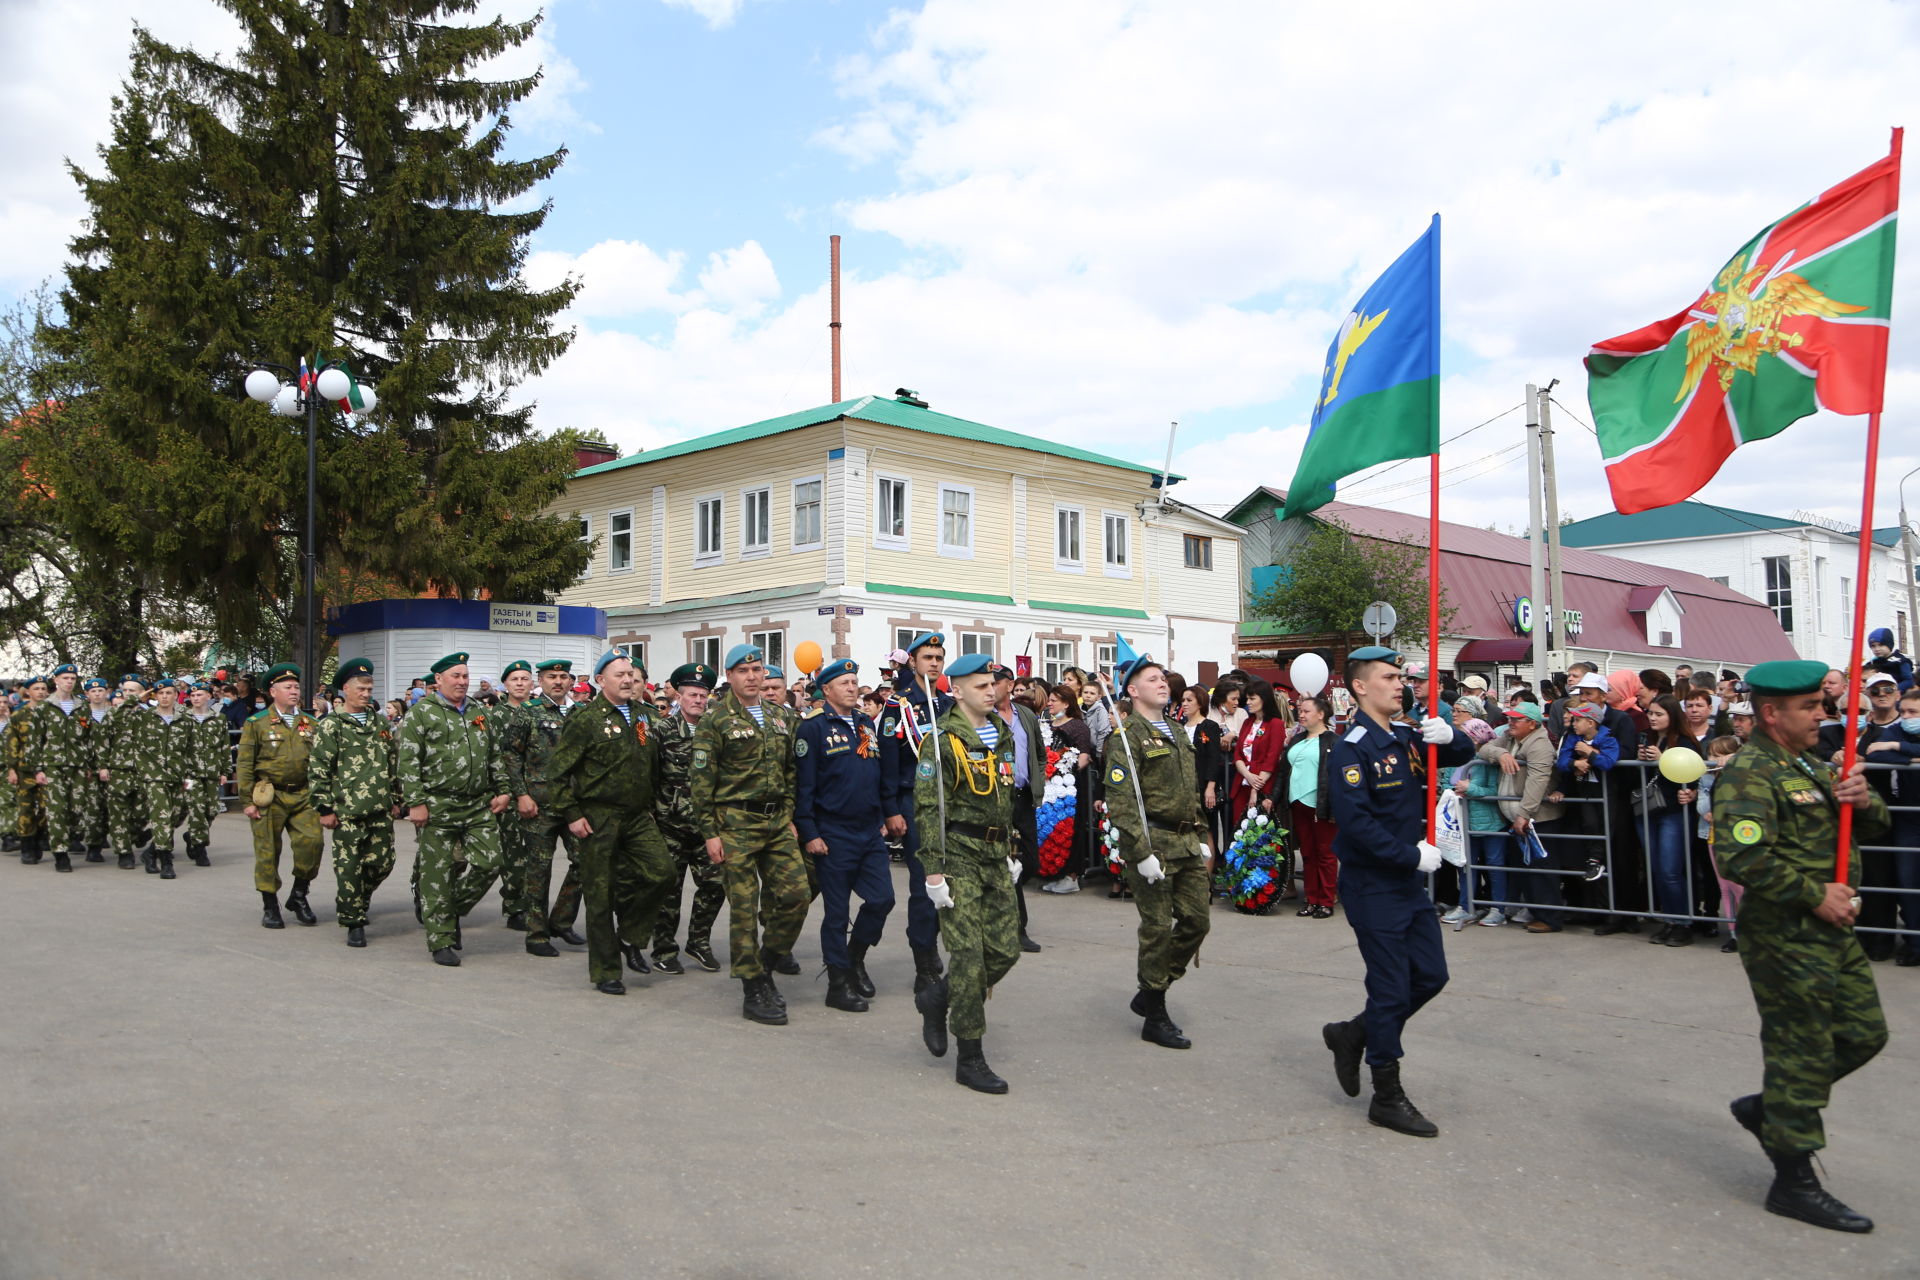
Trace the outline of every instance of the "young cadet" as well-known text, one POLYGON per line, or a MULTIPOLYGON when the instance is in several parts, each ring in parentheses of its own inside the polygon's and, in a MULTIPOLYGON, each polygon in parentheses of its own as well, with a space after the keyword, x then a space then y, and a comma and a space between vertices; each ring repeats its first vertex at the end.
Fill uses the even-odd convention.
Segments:
POLYGON ((827 706, 824 713, 801 721, 795 734, 795 823, 803 851, 815 867, 823 905, 820 944, 830 983, 824 1004, 843 1011, 865 1012, 875 992, 863 961, 869 949, 878 943, 894 899, 888 852, 884 841, 878 731, 873 721, 859 709, 858 666, 847 658, 820 667, 814 678, 827 706), (849 944, 850 898, 857 891, 862 901, 849 944))
POLYGON ((586 938, 574 931, 581 900, 578 843, 551 804, 549 763, 564 728, 565 717, 579 707, 569 702, 568 690, 573 682, 570 659, 550 659, 537 664, 536 671, 542 692, 530 700, 523 715, 508 726, 500 743, 513 797, 513 807, 526 847, 527 868, 523 904, 527 913, 526 952, 549 959, 560 954, 549 939, 556 937, 572 946, 586 946, 586 938), (549 907, 555 843, 563 845, 568 861, 560 889, 549 907))
POLYGON ((105 725, 104 741, 96 741, 94 759, 99 778, 105 786, 109 840, 121 868, 134 867, 136 850, 145 847, 146 802, 138 778, 138 762, 134 753, 132 733, 147 694, 146 681, 137 673, 126 673, 120 680, 120 701, 112 709, 105 725))
MULTIPOLYGON (((114 709, 111 703, 112 690, 105 678, 94 676, 82 682, 82 691, 87 703, 86 712, 89 722, 87 726, 88 770, 83 803, 89 861, 105 861, 101 853, 109 844, 108 787, 103 770, 114 727, 114 709)), ((131 868, 134 863, 130 853, 119 864, 124 868, 131 868)))
POLYGON ((711 947, 712 930, 727 899, 722 865, 710 862, 693 807, 690 773, 695 734, 707 710, 717 674, 706 664, 689 663, 673 670, 667 681, 677 694, 674 710, 661 721, 661 775, 656 797, 656 820, 678 870, 654 928, 652 950, 655 967, 670 975, 684 974, 677 939, 680 923, 682 888, 689 874, 694 884, 684 953, 707 972, 717 972, 720 964, 711 947))
POLYGON ((960 1044, 955 1081, 982 1093, 1005 1094, 1009 1086, 986 1062, 982 1048, 986 994, 1004 978, 1021 956, 1015 900, 1012 817, 1014 749, 1008 724, 993 711, 994 681, 987 656, 965 655, 947 669, 954 703, 922 741, 915 776, 914 808, 923 838, 919 856, 926 868, 926 885, 949 956, 948 974, 931 979, 914 997, 923 1020, 923 1039, 934 1057, 945 1056, 949 1029, 960 1044))
POLYGON ((230 755, 228 721, 214 701, 210 684, 202 679, 189 687, 187 711, 176 724, 185 790, 185 848, 190 861, 201 867, 210 866, 209 847, 211 825, 221 811, 220 788, 226 780, 230 755))
POLYGON ((1733 1117, 1756 1137, 1777 1171, 1764 1203, 1769 1211, 1825 1228, 1856 1233, 1872 1231, 1872 1222, 1823 1189, 1812 1167, 1811 1156, 1826 1144, 1821 1112, 1829 1103, 1832 1085, 1870 1061, 1888 1041, 1888 1031, 1869 962, 1853 929, 1859 912, 1860 843, 1881 843, 1891 825, 1885 800, 1868 783, 1862 761, 1844 779, 1817 755, 1823 663, 1772 660, 1747 672, 1756 721, 1753 736, 1717 775, 1712 794, 1713 849, 1724 878, 1745 887, 1737 913, 1739 953, 1760 1015, 1764 1070, 1763 1091, 1731 1102, 1733 1117), (1853 806, 1855 822, 1846 882, 1833 880, 1841 806, 1853 806))
POLYGON ((25 865, 37 864, 47 846, 46 829, 45 789, 29 766, 29 747, 35 730, 34 721, 44 704, 51 685, 45 676, 33 676, 26 681, 22 690, 26 700, 8 721, 5 749, 8 779, 15 789, 17 833, 21 841, 20 862, 25 865))
POLYGON ((56 871, 71 872, 70 853, 84 850, 90 757, 88 738, 92 723, 84 699, 77 695, 78 673, 72 664, 63 664, 54 671, 52 692, 33 715, 27 749, 28 768, 43 791, 47 834, 52 847, 56 871))
POLYGON ((953 699, 936 688, 945 666, 944 639, 937 631, 918 635, 907 648, 907 670, 897 678, 899 691, 883 710, 878 728, 882 741, 883 787, 887 796, 886 837, 902 841, 908 878, 906 934, 915 963, 914 991, 918 993, 943 972, 937 943, 940 931, 926 888, 925 870, 918 852, 924 841, 915 826, 916 769, 922 739, 953 705, 953 699))
POLYGON ((1165 1003, 1169 986, 1187 972, 1208 932, 1211 894, 1193 747, 1183 727, 1166 719, 1171 692, 1163 667, 1144 655, 1117 673, 1134 710, 1108 738, 1104 748, 1107 810, 1120 839, 1120 852, 1139 915, 1137 976, 1139 987, 1130 1008, 1145 1020, 1140 1038, 1166 1048, 1187 1049, 1191 1042, 1169 1016, 1165 1003))
POLYGON ((178 702, 179 690, 173 678, 161 677, 154 685, 154 706, 140 708, 130 723, 137 773, 144 795, 148 842, 142 851, 142 863, 150 874, 157 873, 163 880, 176 878, 173 863, 174 832, 185 819, 185 777, 176 728, 182 717, 178 702))
POLYGON ((1441 862, 1438 850, 1424 840, 1427 809, 1426 743, 1438 746, 1438 764, 1456 766, 1473 758, 1473 744, 1441 717, 1423 717, 1418 728, 1393 722, 1402 705, 1402 656, 1382 646, 1367 646, 1349 654, 1344 675, 1357 703, 1352 726, 1331 749, 1329 764, 1340 897, 1366 967, 1364 1013, 1349 1021, 1324 1025, 1322 1038, 1334 1055, 1337 1080, 1348 1097, 1358 1096, 1361 1056, 1371 1067, 1374 1092, 1367 1115, 1371 1123, 1413 1136, 1435 1137, 1439 1131, 1407 1098, 1400 1084, 1401 1034, 1406 1022, 1445 986, 1448 976, 1441 934, 1425 878, 1441 862))
POLYGON ((772 966, 791 950, 802 929, 809 901, 807 880, 793 826, 794 757, 791 732, 783 715, 763 705, 764 654, 757 646, 741 644, 730 649, 725 662, 728 695, 709 707, 696 731, 690 767, 692 803, 710 861, 723 866, 729 906, 731 972, 743 985, 743 1017, 765 1025, 786 1025, 786 1005, 772 979, 772 966), (764 925, 756 919, 756 904, 765 913, 764 925))
POLYGON ((336 921, 347 930, 346 946, 365 948, 370 896, 390 874, 396 861, 392 822, 402 814, 396 750, 392 730, 372 705, 375 670, 369 659, 353 658, 341 664, 335 676, 342 700, 332 713, 322 719, 314 738, 310 763, 312 805, 322 827, 333 831, 332 858, 336 882, 336 921))

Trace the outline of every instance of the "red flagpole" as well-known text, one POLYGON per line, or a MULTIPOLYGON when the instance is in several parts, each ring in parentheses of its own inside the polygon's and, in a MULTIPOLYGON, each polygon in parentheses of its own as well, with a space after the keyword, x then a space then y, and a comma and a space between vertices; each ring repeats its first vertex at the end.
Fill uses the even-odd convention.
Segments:
MULTIPOLYGON (((1881 413, 1877 410, 1868 416, 1861 518, 1852 627, 1852 645, 1845 716, 1846 731, 1841 777, 1845 777, 1857 763, 1859 731, 1859 706, 1863 677, 1862 642, 1866 631, 1868 595, 1875 580, 1872 563, 1874 502, 1880 439, 1881 413)), ((1839 811, 1835 877, 1836 883, 1848 883, 1854 807, 1842 804, 1839 811)), ((1895 160, 1894 185, 1898 188, 1903 129, 1893 128, 1890 154, 1895 160)), ((1884 397, 1884 367, 1881 392, 1884 397)))
MULTIPOLYGON (((1439 513, 1440 461, 1438 451, 1430 454, 1429 569, 1428 596, 1428 716, 1438 716, 1440 684, 1438 669, 1439 652, 1440 526, 1439 513)), ((1427 842, 1434 843, 1436 832, 1436 808, 1438 795, 1437 746, 1429 743, 1427 750, 1427 842)))

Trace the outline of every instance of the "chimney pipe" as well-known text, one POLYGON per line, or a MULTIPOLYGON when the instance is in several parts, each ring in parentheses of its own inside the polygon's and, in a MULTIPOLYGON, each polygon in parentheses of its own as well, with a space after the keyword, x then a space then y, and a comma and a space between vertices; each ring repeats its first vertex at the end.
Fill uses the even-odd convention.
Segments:
POLYGON ((832 403, 839 403, 842 397, 841 358, 840 278, 840 236, 836 234, 830 237, 830 278, 831 312, 830 316, 832 403))

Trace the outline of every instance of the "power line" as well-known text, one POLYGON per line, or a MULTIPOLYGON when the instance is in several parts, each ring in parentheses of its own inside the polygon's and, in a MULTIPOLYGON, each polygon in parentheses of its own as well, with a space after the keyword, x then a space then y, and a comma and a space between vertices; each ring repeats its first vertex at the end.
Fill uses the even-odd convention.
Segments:
MULTIPOLYGON (((1524 404, 1517 404, 1440 442, 1440 447, 1453 443, 1521 409, 1524 404)), ((1379 470, 1364 475, 1360 478, 1367 482, 1377 481, 1381 477, 1417 458, 1405 458, 1388 463, 1379 470)))

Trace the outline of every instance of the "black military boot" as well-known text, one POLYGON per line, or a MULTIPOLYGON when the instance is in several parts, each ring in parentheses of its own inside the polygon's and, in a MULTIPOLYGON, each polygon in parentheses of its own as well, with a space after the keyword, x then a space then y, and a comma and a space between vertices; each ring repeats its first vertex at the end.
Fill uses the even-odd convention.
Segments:
POLYGON ((417 923, 424 924, 424 903, 418 883, 412 884, 412 896, 413 908, 417 923))
POLYGON ((73 869, 69 853, 65 848, 54 850, 54 869, 58 872, 66 872, 70 873, 73 869))
POLYGON ((461 959, 457 952, 450 946, 432 951, 432 959, 436 964, 449 967, 460 967, 461 959))
POLYGON ((916 1007, 923 1017, 923 1042, 934 1057, 944 1057, 948 1048, 947 1018, 949 1009, 949 986, 945 977, 935 977, 925 986, 917 990, 914 999, 916 1007))
POLYGON ((172 855, 170 851, 163 851, 157 852, 157 859, 159 866, 159 877, 164 880, 177 878, 174 868, 172 855))
POLYGON ((824 1002, 827 1007, 849 1012, 867 1012, 871 1005, 852 988, 850 968, 829 967, 828 972, 828 991, 824 1002))
POLYGON ((624 944, 622 948, 628 968, 635 972, 643 975, 651 972, 651 966, 642 948, 637 944, 624 944))
POLYGON ((1764 1115, 1761 1094, 1750 1094, 1733 1100, 1729 1105, 1729 1110, 1738 1123, 1755 1137, 1756 1141, 1761 1142, 1762 1150, 1766 1150, 1762 1134, 1764 1115))
POLYGON ((528 939, 523 945, 528 954, 545 958, 557 958, 560 953, 549 941, 528 939))
POLYGON ((1329 1023, 1323 1026, 1323 1041, 1334 1054, 1336 1078, 1344 1093, 1350 1097, 1358 1097, 1360 1090, 1360 1068, 1365 1048, 1365 1032, 1362 1020, 1357 1018, 1348 1022, 1329 1023))
POLYGON ((309 904, 307 895, 310 884, 309 880, 295 878, 293 887, 286 900, 285 906, 303 926, 317 925, 317 919, 309 904))
POLYGON ((105 859, 100 847, 96 846, 86 846, 85 861, 92 863, 103 863, 105 859))
POLYGON ((1142 990, 1137 992, 1129 1008, 1145 1020, 1140 1037, 1145 1041, 1173 1049, 1189 1049, 1192 1043, 1170 1018, 1166 1009, 1166 992, 1162 990, 1142 990))
POLYGON ((876 996, 876 990, 863 962, 870 947, 866 944, 853 943, 849 947, 849 969, 851 989, 863 999, 870 1000, 876 996))
POLYGON ((281 915, 276 893, 271 891, 263 891, 261 895, 263 900, 263 913, 261 922, 263 927, 271 929, 284 929, 284 921, 281 915))
POLYGON ((937 947, 912 947, 915 964, 915 977, 913 989, 916 995, 945 974, 937 947))
POLYGON ((1008 1083, 992 1071, 985 1059, 980 1040, 963 1038, 958 1041, 959 1048, 956 1066, 956 1082, 980 1092, 999 1095, 1008 1093, 1008 1083))
POLYGON ((1369 1122, 1411 1136, 1430 1138, 1438 1136, 1438 1128, 1422 1114, 1406 1096, 1401 1086, 1399 1062, 1372 1067, 1373 1094, 1368 1113, 1369 1122))
POLYGON ((1813 1171, 1811 1153, 1788 1155, 1768 1152, 1776 1170, 1776 1177, 1769 1190, 1765 1203, 1767 1211, 1828 1229, 1852 1233, 1867 1233, 1873 1229, 1873 1221, 1853 1210, 1822 1187, 1813 1171))
POLYGON ((594 984, 597 990, 604 994, 622 996, 626 995, 626 987, 619 977, 594 984))
POLYGON ((356 925, 348 927, 346 941, 346 945, 355 948, 363 948, 367 946, 365 927, 356 925))
POLYGON ((577 947, 586 945, 586 939, 571 927, 551 929, 550 936, 571 946, 577 947))
POLYGON ((743 1015, 746 1019, 765 1025, 787 1025, 788 1019, 784 1005, 775 1002, 771 980, 766 974, 743 979, 743 1015))
POLYGON ((0 837, 0 852, 17 852, 21 849, 20 839, 17 835, 9 834, 0 837))
POLYGON ((765 965, 774 972, 787 976, 796 976, 802 973, 801 966, 791 951, 772 955, 772 963, 765 965))
POLYGON ((188 846, 188 855, 190 860, 194 865, 202 867, 210 867, 210 859, 207 844, 194 844, 188 846))
POLYGON ((505 926, 509 929, 526 933, 529 929, 526 912, 513 912, 505 917, 505 926))
POLYGON ((139 861, 147 874, 158 875, 158 867, 156 851, 152 845, 144 845, 138 852, 139 861))
POLYGON ((783 1010, 787 1007, 785 999, 775 984, 772 975, 776 971, 775 964, 780 957, 770 949, 763 948, 760 955, 766 989, 772 999, 783 1010))
POLYGON ((122 853, 116 856, 119 869, 135 869, 137 865, 136 859, 132 853, 122 853))
POLYGON ((690 939, 684 947, 684 953, 689 956, 705 970, 709 972, 717 972, 720 967, 719 961, 713 952, 710 941, 706 939, 690 939))
POLYGON ((21 862, 27 865, 37 865, 41 860, 41 838, 36 836, 23 836, 21 862))

